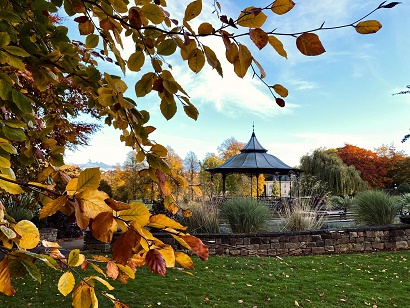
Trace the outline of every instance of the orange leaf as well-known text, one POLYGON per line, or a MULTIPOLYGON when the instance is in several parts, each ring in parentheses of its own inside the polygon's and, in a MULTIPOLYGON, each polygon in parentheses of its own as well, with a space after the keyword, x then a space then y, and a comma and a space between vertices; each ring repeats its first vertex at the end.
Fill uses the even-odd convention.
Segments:
POLYGON ((129 230, 119 236, 115 241, 113 246, 112 253, 113 253, 112 258, 122 265, 126 265, 128 259, 132 252, 133 247, 137 245, 141 238, 141 237, 135 230, 131 229, 130 229, 129 230))
POLYGON ((107 261, 106 270, 107 276, 115 280, 118 276, 119 275, 119 271, 118 267, 114 262, 110 261, 108 263, 107 261))
POLYGON ((108 198, 104 200, 105 203, 115 211, 118 211, 130 209, 131 207, 128 203, 124 203, 124 202, 117 201, 111 198, 108 198))
POLYGON ((205 245, 203 243, 200 239, 190 235, 181 236, 181 238, 189 245, 192 250, 200 259, 204 261, 208 259, 208 247, 205 245))
POLYGON ((191 210, 187 209, 186 210, 182 210, 182 213, 185 218, 188 218, 192 216, 193 214, 191 210))
POLYGON ((125 304, 120 302, 121 301, 115 300, 114 304, 114 308, 129 308, 131 307, 125 304))
POLYGON ((95 218, 91 223, 90 226, 90 230, 93 236, 97 239, 102 242, 111 242, 113 235, 117 230, 117 224, 115 220, 114 219, 113 213, 105 212, 101 212, 103 213, 98 214, 95 218))
POLYGON ((168 196, 164 198, 164 205, 167 210, 171 213, 175 215, 178 211, 179 207, 178 206, 172 197, 173 196, 168 196))
POLYGON ((166 264, 164 258, 161 254, 161 253, 154 249, 150 249, 147 253, 145 258, 146 260, 147 267, 153 272, 160 275, 165 276, 166 270, 166 264))
POLYGON ((280 95, 280 96, 285 98, 286 97, 288 96, 288 90, 283 86, 279 84, 275 84, 272 88, 274 89, 276 93, 280 95))
POLYGON ((250 29, 249 31, 250 37, 251 39, 254 43, 260 50, 267 45, 269 39, 267 34, 266 33, 266 32, 259 28, 255 28, 257 29, 250 29))
POLYGON ((316 34, 312 33, 304 33, 298 37, 296 41, 296 45, 299 51, 303 54, 307 56, 316 56, 321 54, 325 52, 325 50, 319 38, 316 34))
POLYGON ((7 296, 11 296, 15 294, 15 290, 11 284, 9 267, 8 266, 8 258, 4 257, 2 261, 0 263, 0 292, 6 295, 7 296))

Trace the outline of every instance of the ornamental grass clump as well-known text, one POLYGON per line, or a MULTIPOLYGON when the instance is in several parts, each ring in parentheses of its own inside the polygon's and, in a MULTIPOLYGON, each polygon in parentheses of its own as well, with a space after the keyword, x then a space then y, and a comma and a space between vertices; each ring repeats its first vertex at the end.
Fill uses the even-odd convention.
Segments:
POLYGON ((233 233, 245 233, 267 231, 268 222, 273 216, 269 207, 260 203, 256 199, 246 198, 235 198, 225 201, 221 206, 221 218, 227 221, 233 233))
POLYGON ((352 209, 356 216, 355 220, 358 225, 365 225, 369 226, 386 225, 392 224, 394 219, 401 207, 398 198, 390 195, 382 191, 370 190, 360 192, 354 200, 352 209))
POLYGON ((285 206, 285 211, 281 218, 284 222, 283 228, 287 231, 313 230, 320 229, 324 222, 324 216, 314 209, 308 204, 304 202, 297 200, 296 203, 291 206, 289 205, 285 206))
POLYGON ((195 202, 189 202, 188 207, 192 212, 192 216, 188 217, 181 217, 177 218, 180 223, 188 227, 187 232, 194 234, 203 233, 210 234, 215 233, 219 233, 218 209, 216 203, 195 202))

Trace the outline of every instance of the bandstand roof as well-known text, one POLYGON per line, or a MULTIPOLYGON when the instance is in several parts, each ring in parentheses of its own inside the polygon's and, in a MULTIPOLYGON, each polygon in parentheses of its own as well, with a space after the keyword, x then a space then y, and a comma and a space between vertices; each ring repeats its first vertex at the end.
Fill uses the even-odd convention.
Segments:
POLYGON ((277 157, 267 153, 267 151, 258 141, 254 132, 254 130, 249 141, 241 151, 241 153, 230 158, 221 165, 217 167, 205 170, 212 174, 216 173, 220 173, 224 175, 236 173, 252 175, 267 174, 275 174, 286 175, 292 172, 298 173, 304 170, 290 167, 277 157))

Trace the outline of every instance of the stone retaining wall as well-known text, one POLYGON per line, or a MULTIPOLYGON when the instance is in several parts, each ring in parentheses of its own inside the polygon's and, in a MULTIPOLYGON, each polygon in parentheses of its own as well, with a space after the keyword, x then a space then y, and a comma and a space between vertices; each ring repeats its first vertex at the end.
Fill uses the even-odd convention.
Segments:
MULTIPOLYGON (((384 251, 406 249, 410 248, 410 225, 400 224, 396 225, 375 227, 358 227, 342 229, 331 229, 277 233, 228 234, 200 234, 194 235, 199 238, 208 246, 210 255, 243 256, 276 256, 299 255, 329 254, 384 251)), ((110 245, 96 241, 90 242, 91 235, 85 236, 85 249, 98 250, 107 253, 110 249, 110 245)), ((181 250, 182 248, 175 239, 165 233, 158 233, 153 235, 165 243, 173 245, 175 249, 181 250)))

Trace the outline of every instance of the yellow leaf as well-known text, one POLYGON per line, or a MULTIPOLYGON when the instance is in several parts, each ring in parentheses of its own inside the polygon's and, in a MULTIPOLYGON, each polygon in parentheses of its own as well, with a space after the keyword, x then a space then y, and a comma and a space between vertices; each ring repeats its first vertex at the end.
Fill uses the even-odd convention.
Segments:
MULTIPOLYGON (((123 80, 120 79, 115 81, 115 85, 114 87, 116 92, 119 93, 123 93, 127 90, 128 86, 127 85, 123 80)), ((91 168, 94 169, 98 169, 98 173, 100 174, 99 169, 100 168, 91 168)), ((98 189, 98 186, 97 187, 98 189)))
POLYGON ((192 2, 186 7, 184 21, 187 21, 191 20, 196 17, 201 13, 202 9, 202 0, 197 0, 192 2))
POLYGON ((17 234, 11 229, 7 227, 4 225, 0 225, 0 231, 4 234, 7 239, 12 239, 16 238, 17 234))
POLYGON ((271 8, 271 9, 274 13, 278 15, 282 15, 290 11, 295 5, 295 3, 291 0, 275 0, 272 5, 271 8))
POLYGON ((280 56, 287 58, 287 53, 284 49, 282 42, 274 36, 270 35, 268 39, 269 43, 276 51, 280 56))
POLYGON ((66 190, 68 195, 72 195, 76 193, 77 192, 78 182, 78 178, 74 178, 69 181, 66 186, 66 190))
POLYGON ((134 202, 130 204, 131 208, 130 209, 117 212, 115 216, 120 218, 128 222, 134 221, 138 222, 139 225, 144 226, 148 224, 149 222, 150 215, 149 211, 146 206, 142 203, 138 202, 134 202))
POLYGON ((197 196, 202 197, 203 195, 202 191, 200 187, 196 185, 192 185, 194 186, 191 186, 192 190, 194 191, 197 196))
MULTIPOLYGON (((175 253, 171 245, 164 245, 160 247, 157 247, 156 245, 155 249, 161 254, 165 261, 166 265, 166 267, 175 267, 175 253)), ((154 248, 153 246, 152 248, 154 248)))
POLYGON ((112 290, 115 288, 112 285, 105 280, 98 276, 91 276, 90 275, 89 280, 95 280, 101 283, 106 286, 108 290, 112 290))
POLYGON ((31 249, 36 248, 40 240, 40 236, 39 231, 35 225, 35 224, 30 221, 26 220, 20 220, 14 227, 15 232, 19 234, 22 237, 17 241, 16 241, 20 248, 27 249, 31 249))
POLYGON ((10 160, 4 157, 0 156, 0 168, 10 168, 11 166, 10 160))
POLYGON ((80 266, 85 260, 85 256, 82 254, 80 254, 80 250, 78 249, 73 249, 72 251, 71 249, 68 259, 68 265, 74 267, 80 266))
POLYGON ((78 178, 77 192, 78 191, 84 189, 94 189, 94 190, 98 189, 100 182, 101 176, 100 169, 98 168, 88 168, 81 172, 78 178))
POLYGON ((15 294, 15 290, 11 284, 10 273, 8 265, 8 259, 9 258, 5 257, 1 260, 0 265, 0 292, 6 295, 7 296, 11 296, 15 294))
POLYGON ((198 34, 201 35, 205 35, 213 33, 215 30, 211 24, 207 22, 203 22, 198 28, 198 34))
POLYGON ((72 295, 72 306, 75 308, 88 308, 91 304, 92 300, 91 299, 91 288, 86 282, 82 281, 75 287, 75 288, 72 295))
POLYGON ((80 208, 83 215, 89 218, 95 218, 99 214, 103 212, 112 212, 112 209, 106 204, 104 200, 110 197, 104 192, 96 190, 91 190, 87 189, 82 191, 76 195, 76 200, 78 200, 80 204, 80 208))
POLYGON ((218 74, 222 77, 223 76, 221 64, 217 57, 215 53, 212 49, 205 45, 203 45, 204 52, 208 63, 212 68, 217 70, 218 74))
POLYGON ((127 265, 125 266, 121 264, 117 264, 118 267, 121 271, 132 279, 135 279, 135 274, 131 268, 127 265))
POLYGON ((58 282, 58 289, 62 295, 67 296, 74 288, 75 284, 75 280, 74 275, 70 272, 65 272, 60 278, 58 282))
POLYGON ((144 64, 145 60, 145 56, 143 52, 142 51, 138 51, 131 54, 131 55, 128 60, 127 63, 128 68, 132 71, 139 72, 141 69, 144 64))
POLYGON ((284 98, 288 96, 288 90, 286 88, 279 84, 275 84, 273 87, 274 91, 282 97, 284 97, 284 98))
POLYGON ((176 221, 170 218, 163 214, 158 214, 150 217, 150 222, 148 226, 160 229, 163 229, 167 227, 175 229, 184 230, 188 229, 187 228, 187 227, 182 225, 176 221))
POLYGON ((144 5, 140 10, 146 18, 150 20, 151 22, 155 24, 159 24, 164 21, 165 15, 164 17, 164 13, 162 10, 158 5, 149 3, 149 4, 144 5))
POLYGON ((262 9, 258 9, 253 6, 251 6, 242 11, 238 18, 238 25, 245 27, 254 28, 258 28, 262 27, 265 22, 267 18, 267 16, 260 10, 262 9))
POLYGON ((0 174, 0 188, 11 194, 19 194, 24 193, 23 189, 17 184, 9 182, 9 181, 2 180, 1 178, 5 178, 7 179, 14 180, 12 177, 6 174, 0 174))
POLYGON ((233 43, 231 45, 230 43, 230 48, 225 50, 227 51, 225 53, 227 59, 230 63, 234 64, 236 59, 238 58, 239 51, 237 45, 233 43))
POLYGON ((361 34, 370 34, 378 32, 382 27, 382 25, 379 21, 375 20, 369 20, 360 22, 355 26, 354 26, 357 32, 361 34))
POLYGON ((304 33, 298 37, 296 41, 296 45, 299 51, 303 54, 307 56, 316 56, 321 54, 325 52, 325 50, 318 36, 314 33, 304 33))
POLYGON ((62 195, 64 196, 60 196, 56 199, 48 203, 40 210, 39 217, 41 219, 48 217, 56 213, 59 209, 65 205, 68 200, 68 195, 62 195))
POLYGON ((239 54, 238 52, 239 57, 235 60, 234 66, 234 70, 238 77, 242 78, 245 76, 248 69, 251 64, 253 58, 250 52, 246 46, 241 44, 239 44, 239 54))
POLYGON ((175 252, 175 258, 176 262, 186 269, 194 269, 194 264, 192 260, 186 253, 182 252, 175 252))
POLYGON ((249 31, 250 37, 253 42, 259 49, 260 50, 266 46, 268 42, 268 36, 266 32, 259 28, 254 28, 256 29, 250 29, 249 31))
POLYGON ((260 71, 260 76, 262 79, 266 77, 266 73, 262 66, 261 65, 258 61, 255 61, 257 60, 253 58, 253 61, 259 69, 260 71))
POLYGON ((188 60, 188 65, 192 71, 196 73, 200 72, 203 67, 205 63, 205 57, 202 51, 198 48, 197 48, 190 54, 190 58, 188 60))

